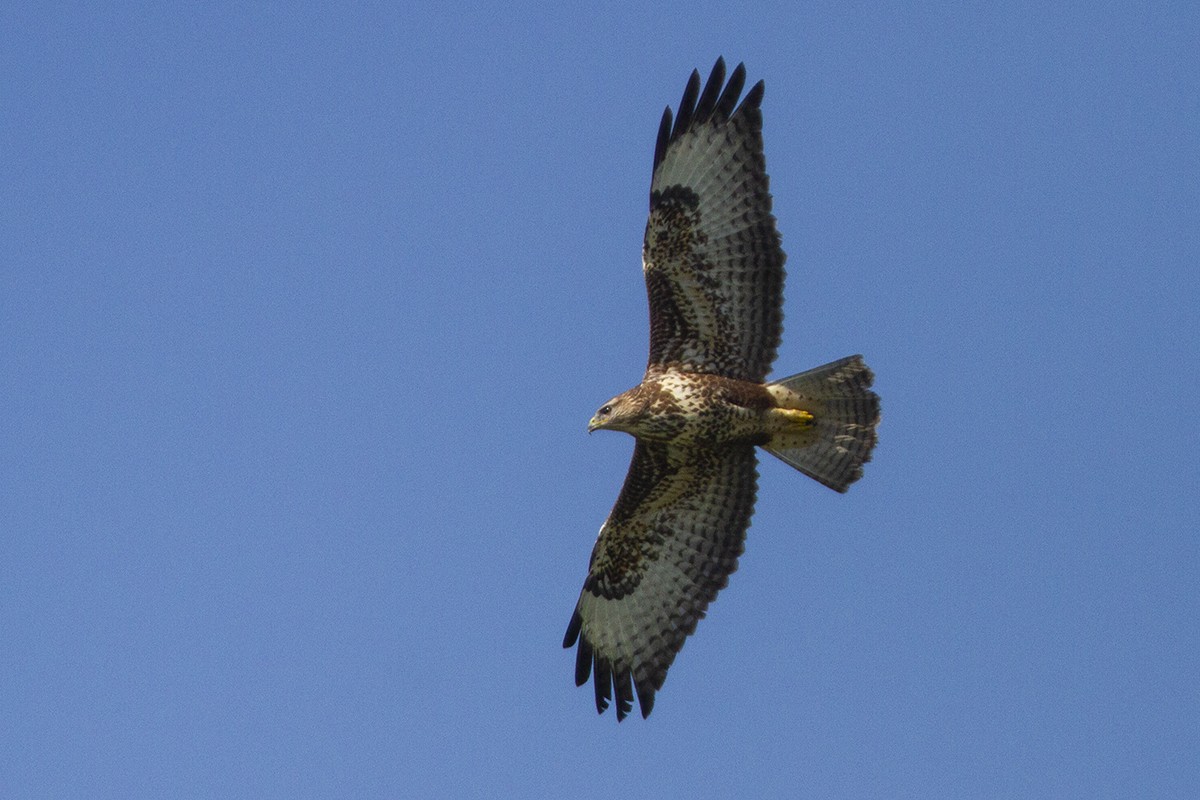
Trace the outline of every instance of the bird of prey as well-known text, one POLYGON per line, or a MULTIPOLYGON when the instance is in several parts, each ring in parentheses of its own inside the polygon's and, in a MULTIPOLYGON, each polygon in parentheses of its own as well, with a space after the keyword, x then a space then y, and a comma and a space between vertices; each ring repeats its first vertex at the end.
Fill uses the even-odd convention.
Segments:
POLYGON ((876 441, 880 399, 870 389, 874 377, 860 356, 852 356, 779 380, 766 382, 781 337, 784 254, 771 209, 761 131, 764 84, 758 81, 739 103, 746 72, 740 63, 725 83, 725 63, 718 59, 702 92, 699 72, 692 72, 673 121, 670 106, 663 112, 655 152, 642 262, 650 310, 649 360, 642 383, 602 404, 587 428, 625 431, 636 438, 631 465, 620 494, 594 545, 589 570, 562 646, 577 648, 575 680, 580 687, 594 674, 596 708, 601 714, 615 697, 618 722, 632 710, 635 687, 642 717, 648 716, 674 658, 737 565, 754 507, 757 475, 756 446, 840 493, 860 477, 876 441))

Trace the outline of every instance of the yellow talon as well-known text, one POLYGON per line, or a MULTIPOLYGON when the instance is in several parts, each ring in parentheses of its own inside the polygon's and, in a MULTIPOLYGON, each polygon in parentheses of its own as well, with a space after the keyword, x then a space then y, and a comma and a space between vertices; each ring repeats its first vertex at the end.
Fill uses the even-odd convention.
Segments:
POLYGON ((815 417, 809 412, 803 410, 791 409, 778 409, 779 413, 783 414, 786 418, 792 421, 797 427, 806 428, 812 426, 815 417))

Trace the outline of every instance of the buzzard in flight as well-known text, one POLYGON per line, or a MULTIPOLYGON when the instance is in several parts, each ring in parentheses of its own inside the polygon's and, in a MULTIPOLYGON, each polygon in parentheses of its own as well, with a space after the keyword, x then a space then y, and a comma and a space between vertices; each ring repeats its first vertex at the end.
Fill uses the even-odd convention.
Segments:
POLYGON ((725 64, 719 58, 702 92, 699 73, 692 72, 674 121, 669 106, 663 114, 655 154, 642 260, 650 307, 650 355, 642 383, 606 402, 590 421, 588 428, 630 432, 637 440, 624 486, 595 544, 587 577, 564 639, 564 647, 578 646, 574 680, 581 686, 594 674, 596 707, 602 713, 615 696, 618 721, 631 711, 635 689, 643 718, 649 714, 674 658, 736 566, 750 522, 756 495, 756 446, 840 493, 860 477, 875 444, 880 400, 870 389, 873 375, 858 355, 779 380, 766 382, 782 332, 783 253, 773 217, 761 137, 763 82, 756 83, 738 104, 746 78, 740 63, 725 83, 725 64))

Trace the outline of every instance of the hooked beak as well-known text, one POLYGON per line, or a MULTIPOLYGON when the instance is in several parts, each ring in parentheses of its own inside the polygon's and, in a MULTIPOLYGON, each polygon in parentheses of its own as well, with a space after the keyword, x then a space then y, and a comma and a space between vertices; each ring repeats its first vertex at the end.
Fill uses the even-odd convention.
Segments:
POLYGON ((589 434, 602 427, 601 421, 595 416, 589 421, 588 425, 587 430, 589 434))

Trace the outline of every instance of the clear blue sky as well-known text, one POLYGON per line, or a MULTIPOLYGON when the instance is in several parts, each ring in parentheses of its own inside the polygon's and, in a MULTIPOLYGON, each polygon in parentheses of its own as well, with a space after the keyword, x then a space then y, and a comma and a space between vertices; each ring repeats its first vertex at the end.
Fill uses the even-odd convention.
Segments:
POLYGON ((0 795, 7 797, 474 797, 1187 798, 1200 786, 1200 472, 1196 466, 1200 268, 1200 14, 1192 3, 812 5, 624 5, 583 13, 553 5, 406 11, 403 4, 52 7, 16 2, 0 13, 0 718, 0 795), (561 642, 597 531, 623 480, 633 441, 584 429, 597 404, 640 380, 648 337, 639 255, 656 128, 694 66, 706 71, 719 54, 764 80, 767 159, 789 268, 779 375, 861 351, 875 370, 885 409, 880 444, 863 480, 843 497, 764 459, 757 512, 740 569, 679 657, 648 721, 597 716, 561 642))

